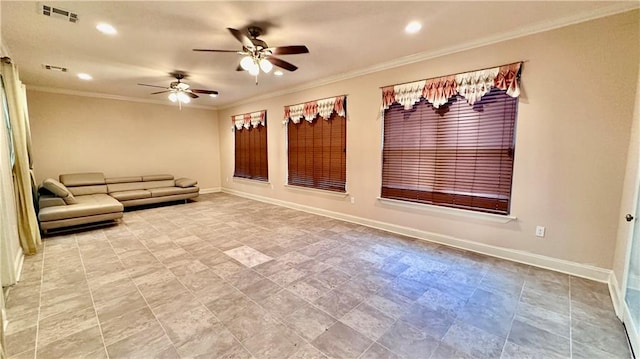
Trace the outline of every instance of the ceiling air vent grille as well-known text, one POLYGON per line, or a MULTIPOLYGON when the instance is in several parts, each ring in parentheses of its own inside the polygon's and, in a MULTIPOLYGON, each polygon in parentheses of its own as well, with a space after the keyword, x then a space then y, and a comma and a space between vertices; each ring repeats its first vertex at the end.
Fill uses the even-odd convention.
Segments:
POLYGON ((68 69, 64 67, 57 66, 45 64, 42 64, 42 68, 46 70, 61 72, 68 72, 68 69))
POLYGON ((43 4, 41 8, 42 14, 50 17, 62 19, 74 23, 78 23, 78 15, 67 10, 50 6, 51 5, 45 5, 43 4))

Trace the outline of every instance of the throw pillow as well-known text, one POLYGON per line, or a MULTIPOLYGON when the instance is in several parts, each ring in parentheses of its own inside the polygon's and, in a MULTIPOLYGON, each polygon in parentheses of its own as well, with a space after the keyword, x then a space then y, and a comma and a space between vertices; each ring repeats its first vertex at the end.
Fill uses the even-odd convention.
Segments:
POLYGON ((78 202, 72 193, 69 193, 69 195, 65 197, 63 197, 64 202, 68 205, 73 204, 77 204, 78 202))
POLYGON ((175 185, 179 187, 184 188, 194 186, 197 184, 197 181, 192 179, 186 178, 180 178, 176 180, 175 181, 175 185))
POLYGON ((70 193, 66 186, 56 180, 51 178, 48 178, 43 181, 43 187, 54 194, 59 197, 64 198, 70 195, 70 193))

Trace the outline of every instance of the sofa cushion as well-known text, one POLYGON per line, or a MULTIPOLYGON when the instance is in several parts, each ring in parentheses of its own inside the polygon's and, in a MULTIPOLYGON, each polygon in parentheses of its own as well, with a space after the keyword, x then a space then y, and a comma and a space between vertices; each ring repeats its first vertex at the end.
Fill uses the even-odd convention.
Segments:
POLYGON ((43 194, 39 196, 38 205, 40 209, 48 207, 57 206, 65 206, 66 202, 61 198, 56 196, 43 194))
POLYGON ((105 181, 108 184, 122 183, 133 182, 141 182, 143 177, 139 176, 128 176, 126 177, 120 177, 106 178, 105 181))
POLYGON ((68 187, 69 190, 73 195, 78 196, 96 194, 107 194, 107 186, 105 185, 94 185, 90 186, 86 186, 68 187))
POLYGON ((103 173, 93 172, 95 173, 81 173, 67 174, 63 174, 59 176, 60 181, 67 186, 83 186, 98 185, 105 184, 105 179, 103 173))
POLYGON ((123 210, 123 205, 115 199, 105 194, 93 194, 95 195, 77 196, 76 199, 78 203, 76 204, 64 206, 57 206, 42 208, 38 214, 38 219, 41 221, 51 221, 72 218, 103 214, 107 213, 122 212, 123 210))
POLYGON ((110 193, 137 190, 142 190, 146 189, 145 186, 144 182, 129 182, 125 183, 119 183, 109 184, 107 185, 109 194, 110 193))
POLYGON ((48 178, 43 181, 43 187, 55 195, 62 198, 69 196, 71 194, 65 185, 56 180, 51 178, 48 178))
POLYGON ((197 181, 192 179, 186 178, 180 178, 175 180, 175 184, 176 186, 184 188, 194 186, 197 184, 197 181))
POLYGON ((152 197, 152 193, 150 191, 144 190, 129 190, 131 191, 126 191, 114 192, 110 193, 111 196, 120 201, 124 201, 128 200, 148 198, 152 197))
POLYGON ((141 190, 154 188, 167 187, 173 187, 176 183, 172 180, 164 180, 162 181, 136 182, 122 183, 116 183, 107 185, 108 187, 109 193, 125 191, 136 190, 141 190))
POLYGON ((152 197, 158 197, 184 194, 188 193, 197 192, 199 189, 196 187, 180 188, 182 187, 163 187, 161 188, 154 188, 149 190, 151 193, 152 197))
POLYGON ((174 176, 172 175, 165 174, 161 174, 159 175, 152 175, 142 176, 142 180, 146 182, 151 181, 174 180, 174 176))
POLYGON ((161 180, 159 181, 153 181, 143 182, 145 185, 145 189, 159 188, 168 187, 174 187, 175 185, 175 181, 173 180, 161 180))

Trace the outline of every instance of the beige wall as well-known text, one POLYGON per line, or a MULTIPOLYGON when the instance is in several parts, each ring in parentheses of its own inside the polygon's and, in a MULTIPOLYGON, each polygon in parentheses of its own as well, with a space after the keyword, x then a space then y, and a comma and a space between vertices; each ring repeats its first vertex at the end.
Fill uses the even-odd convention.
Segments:
POLYGON ((627 150, 637 83, 639 55, 638 10, 627 13, 466 51, 290 94, 219 110, 222 186, 230 189, 408 227, 439 234, 606 268, 612 268, 627 150), (519 61, 525 60, 517 126, 516 156, 514 173, 512 214, 519 219, 505 224, 488 223, 412 209, 403 209, 379 202, 381 150, 380 86, 467 71, 519 61), (287 162, 285 128, 282 124, 283 106, 340 94, 348 94, 347 163, 347 192, 356 199, 353 205, 349 199, 299 191, 285 187, 287 162), (267 108, 270 186, 233 180, 233 139, 229 116, 267 108), (541 239, 534 236, 536 224, 546 226, 548 235, 541 239))
POLYGON ((33 145, 34 167, 38 183, 48 177, 56 178, 62 173, 93 171, 103 172, 107 177, 164 173, 172 174, 177 177, 190 177, 198 180, 201 189, 220 187, 217 113, 213 110, 195 109, 186 106, 180 111, 177 106, 171 106, 116 100, 58 94, 36 91, 27 91, 33 145))

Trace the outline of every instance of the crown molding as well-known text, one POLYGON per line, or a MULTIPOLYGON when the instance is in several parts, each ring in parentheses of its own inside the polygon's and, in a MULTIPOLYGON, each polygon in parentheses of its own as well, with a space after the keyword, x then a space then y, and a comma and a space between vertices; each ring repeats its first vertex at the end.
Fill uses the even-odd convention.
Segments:
MULTIPOLYGON (((175 103, 165 101, 136 98, 132 97, 99 93, 72 90, 37 86, 31 86, 27 85, 28 90, 51 93, 95 98, 143 103, 176 107, 175 103)), ((182 107, 189 108, 211 110, 217 110, 216 107, 197 105, 189 103, 191 104, 183 104, 182 107)))
POLYGON ((361 69, 326 78, 320 81, 314 81, 283 90, 238 101, 216 108, 222 110, 255 102, 319 87, 337 82, 407 65, 431 59, 469 50, 535 34, 552 30, 592 20, 634 10, 640 8, 640 3, 636 1, 627 1, 609 6, 550 21, 543 22, 520 28, 516 30, 495 35, 434 51, 428 51, 406 56, 361 69))

